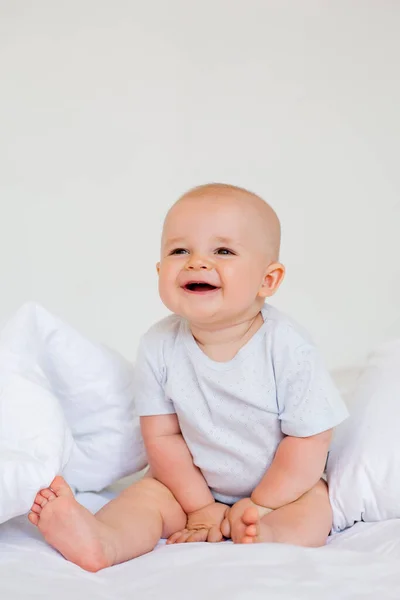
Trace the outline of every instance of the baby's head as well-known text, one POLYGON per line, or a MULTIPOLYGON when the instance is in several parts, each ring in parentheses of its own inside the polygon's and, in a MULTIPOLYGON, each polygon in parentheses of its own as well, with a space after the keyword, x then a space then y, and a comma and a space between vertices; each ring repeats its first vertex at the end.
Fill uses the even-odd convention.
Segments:
POLYGON ((266 297, 272 296, 278 288, 284 276, 284 267, 279 263, 280 231, 279 219, 273 209, 258 196, 242 188, 224 184, 208 184, 194 188, 180 198, 169 211, 164 222, 161 247, 161 259, 157 266, 159 277, 159 290, 162 301, 171 311, 198 325, 224 325, 255 316, 263 304, 266 297))

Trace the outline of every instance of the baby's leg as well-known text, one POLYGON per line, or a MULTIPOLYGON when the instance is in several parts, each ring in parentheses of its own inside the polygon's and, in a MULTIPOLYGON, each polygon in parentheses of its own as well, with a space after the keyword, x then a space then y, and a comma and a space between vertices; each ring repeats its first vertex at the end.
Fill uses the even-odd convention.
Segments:
POLYGON ((242 543, 267 542, 283 543, 301 546, 314 547, 324 546, 332 526, 332 510, 330 505, 327 484, 321 479, 317 485, 296 501, 272 512, 259 519, 257 508, 247 508, 242 517, 243 523, 243 534, 242 543))
POLYGON ((48 543, 54 547, 68 560, 89 571, 95 572, 103 568, 135 558, 152 550, 161 537, 167 537, 186 526, 186 515, 172 494, 164 485, 150 477, 146 477, 128 488, 94 515, 76 501, 70 488, 63 478, 58 476, 53 481, 50 487, 38 493, 29 515, 29 520, 38 527, 48 543))

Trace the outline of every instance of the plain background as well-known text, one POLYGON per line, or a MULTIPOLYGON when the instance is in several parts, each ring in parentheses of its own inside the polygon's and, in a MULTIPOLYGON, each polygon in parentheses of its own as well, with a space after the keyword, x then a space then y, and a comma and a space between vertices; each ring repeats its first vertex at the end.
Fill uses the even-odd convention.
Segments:
POLYGON ((157 296, 156 265, 162 219, 173 200, 190 187, 213 180, 245 186, 263 196, 277 210, 283 225, 282 259, 287 267, 287 279, 273 302, 309 329, 331 367, 359 364, 375 344, 400 335, 400 269, 399 265, 400 185, 400 3, 396 1, 285 0, 139 0, 0 1, 0 282, 0 324, 26 300, 35 300, 62 317, 89 336, 115 348, 133 359, 141 332, 167 313, 157 296))

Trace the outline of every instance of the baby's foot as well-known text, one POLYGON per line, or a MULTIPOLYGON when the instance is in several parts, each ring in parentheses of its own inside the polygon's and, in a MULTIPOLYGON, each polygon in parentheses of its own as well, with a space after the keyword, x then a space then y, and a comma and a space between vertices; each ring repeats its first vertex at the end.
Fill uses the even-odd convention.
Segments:
POLYGON ((28 517, 31 523, 37 526, 48 543, 55 548, 68 560, 89 571, 94 572, 114 564, 115 558, 106 527, 100 522, 85 508, 76 501, 71 489, 62 477, 58 476, 51 483, 49 488, 43 489, 37 494, 28 517))
POLYGON ((241 518, 243 529, 243 537, 236 542, 245 544, 256 543, 265 543, 273 541, 272 531, 270 526, 265 523, 261 520, 259 512, 256 507, 249 507, 244 512, 241 518))

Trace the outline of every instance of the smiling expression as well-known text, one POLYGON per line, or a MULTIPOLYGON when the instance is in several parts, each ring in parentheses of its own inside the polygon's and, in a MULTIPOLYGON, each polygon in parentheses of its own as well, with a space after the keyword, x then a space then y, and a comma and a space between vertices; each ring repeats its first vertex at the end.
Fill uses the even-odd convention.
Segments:
POLYGON ((269 274, 277 263, 272 260, 269 241, 266 237, 265 219, 260 214, 257 204, 237 195, 208 193, 185 196, 172 207, 165 220, 162 239, 161 259, 157 266, 159 274, 159 290, 162 301, 171 311, 185 318, 190 322, 199 324, 224 323, 243 318, 252 312, 257 312, 263 304, 265 297, 273 294, 275 289, 270 280, 269 274))

